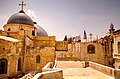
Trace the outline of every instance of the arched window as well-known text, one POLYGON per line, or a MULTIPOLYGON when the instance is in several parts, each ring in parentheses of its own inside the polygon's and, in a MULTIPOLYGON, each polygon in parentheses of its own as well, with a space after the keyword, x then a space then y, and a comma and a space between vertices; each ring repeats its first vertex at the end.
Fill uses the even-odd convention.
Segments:
POLYGON ((113 52, 113 40, 110 41, 111 45, 111 52, 113 52))
POLYGON ((40 63, 40 55, 37 55, 36 58, 36 63, 40 63))
POLYGON ((118 54, 120 54, 120 42, 118 42, 118 54))
POLYGON ((0 74, 7 74, 7 66, 8 62, 7 59, 3 58, 4 59, 0 59, 0 74))
POLYGON ((32 35, 35 36, 35 31, 32 31, 32 35))
POLYGON ((18 61, 18 66, 17 70, 20 71, 21 69, 21 58, 19 58, 18 61))
POLYGON ((88 54, 92 54, 95 53, 95 46, 90 44, 90 45, 87 46, 87 52, 88 54))
POLYGON ((8 31, 11 31, 10 27, 9 29, 8 27, 8 31))

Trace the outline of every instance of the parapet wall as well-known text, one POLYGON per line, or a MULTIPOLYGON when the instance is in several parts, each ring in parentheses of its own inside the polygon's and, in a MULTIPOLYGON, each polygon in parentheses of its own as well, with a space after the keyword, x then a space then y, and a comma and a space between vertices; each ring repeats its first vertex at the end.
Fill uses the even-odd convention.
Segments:
POLYGON ((113 68, 106 66, 96 63, 92 62, 89 61, 89 67, 90 67, 99 71, 107 75, 114 77, 114 68, 113 68))
POLYGON ((63 79, 63 75, 62 70, 55 70, 53 71, 49 71, 36 74, 33 78, 30 79, 63 79))
POLYGON ((116 69, 106 66, 93 62, 89 61, 85 61, 85 67, 90 67, 101 72, 114 78, 115 79, 120 79, 120 69, 116 69))
POLYGON ((39 73, 35 75, 32 79, 63 79, 63 73, 61 69, 54 69, 53 67, 53 63, 51 62, 47 63, 42 69, 42 73, 39 73))
POLYGON ((26 74, 25 76, 20 79, 63 79, 63 71, 60 69, 52 68, 54 67, 52 62, 48 62, 42 69, 42 72, 41 73, 37 73, 35 72, 26 74))

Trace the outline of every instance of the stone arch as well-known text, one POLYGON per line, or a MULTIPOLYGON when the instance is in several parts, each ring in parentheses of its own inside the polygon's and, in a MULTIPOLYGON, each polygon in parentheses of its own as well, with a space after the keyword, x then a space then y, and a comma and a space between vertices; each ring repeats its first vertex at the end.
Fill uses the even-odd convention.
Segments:
POLYGON ((36 63, 40 63, 40 55, 37 55, 36 58, 36 63))
POLYGON ((120 54, 120 42, 118 42, 118 54, 120 54))
POLYGON ((87 46, 87 52, 88 54, 92 54, 95 53, 95 46, 91 44, 87 46))
POLYGON ((19 58, 18 61, 18 66, 17 70, 20 71, 21 69, 21 58, 19 58))
POLYGON ((0 60, 0 74, 7 74, 7 67, 8 63, 7 59, 3 58, 1 59, 0 60))

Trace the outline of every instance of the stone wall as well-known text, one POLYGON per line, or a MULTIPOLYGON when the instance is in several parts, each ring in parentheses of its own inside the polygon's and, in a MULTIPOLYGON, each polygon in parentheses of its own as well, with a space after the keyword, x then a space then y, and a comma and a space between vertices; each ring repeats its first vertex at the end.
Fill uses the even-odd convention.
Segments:
POLYGON ((118 42, 120 42, 120 34, 116 34, 114 37, 114 43, 113 47, 114 51, 113 49, 114 53, 114 56, 113 54, 115 61, 115 67, 116 69, 120 69, 120 54, 118 52, 118 42))
MULTIPOLYGON (((85 52, 77 52, 63 51, 56 51, 56 59, 60 61, 62 60, 67 61, 73 60, 74 61, 80 60, 81 61, 91 61, 96 62, 102 64, 106 64, 104 62, 104 58, 103 53, 99 52, 100 53, 96 52, 95 54, 88 54, 85 52)), ((83 51, 83 50, 82 49, 82 51, 83 51)))
POLYGON ((86 64, 90 63, 88 64, 90 65, 86 67, 90 67, 101 72, 114 78, 115 79, 119 79, 120 77, 120 69, 116 69, 106 66, 96 63, 88 61, 87 60, 88 63, 84 63, 86 64))
POLYGON ((56 41, 55 47, 56 49, 54 50, 59 51, 67 51, 68 49, 68 45, 67 41, 56 41))
MULTIPOLYGON (((105 64, 105 56, 103 46, 102 47, 101 43, 95 42, 74 42, 76 43, 72 43, 68 45, 68 52, 71 51, 69 52, 73 52, 73 55, 75 53, 79 53, 79 55, 78 55, 80 60, 83 61, 91 61, 103 64, 105 64), (95 52, 93 53, 88 53, 88 47, 89 45, 93 45, 95 48, 95 52)), ((110 63, 106 64, 107 65, 110 63)))
POLYGON ((24 68, 25 72, 32 71, 41 71, 42 67, 43 67, 49 62, 53 62, 54 64, 55 58, 55 48, 53 47, 46 47, 42 48, 37 49, 39 48, 37 48, 34 52, 30 52, 26 53, 25 62, 25 70, 24 68), (36 58, 38 54, 40 57, 40 63, 36 63, 36 58))
POLYGON ((60 61, 61 60, 67 61, 74 60, 72 61, 79 60, 80 60, 80 53, 78 52, 74 52, 62 51, 56 51, 56 59, 60 61))
MULTIPOLYGON (((18 75, 16 74, 21 73, 21 70, 18 71, 18 59, 21 58, 21 63, 21 65, 23 61, 22 60, 23 59, 22 56, 20 56, 13 54, 5 54, 7 55, 0 56, 0 59, 4 59, 3 58, 7 60, 7 64, 6 62, 7 68, 7 73, 3 74, 0 74, 0 78, 12 76, 18 75)), ((22 65, 21 68, 22 70, 22 65)))
POLYGON ((55 36, 35 36, 34 41, 34 47, 55 47, 55 36))
POLYGON ((113 49, 114 54, 118 54, 118 42, 120 42, 120 34, 119 34, 115 36, 114 37, 114 43, 113 48, 114 50, 113 49))

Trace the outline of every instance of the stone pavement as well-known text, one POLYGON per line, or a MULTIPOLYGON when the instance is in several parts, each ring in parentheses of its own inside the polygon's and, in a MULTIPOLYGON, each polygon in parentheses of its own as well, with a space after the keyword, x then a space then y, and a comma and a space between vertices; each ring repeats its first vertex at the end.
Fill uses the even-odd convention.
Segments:
POLYGON ((115 79, 105 74, 93 69, 89 67, 85 68, 83 68, 83 63, 80 61, 75 61, 77 62, 73 61, 57 61, 57 68, 63 69, 63 75, 64 79, 115 79))

